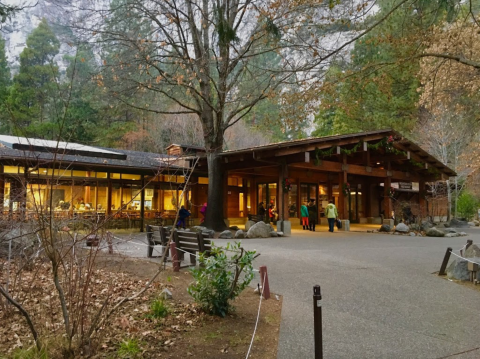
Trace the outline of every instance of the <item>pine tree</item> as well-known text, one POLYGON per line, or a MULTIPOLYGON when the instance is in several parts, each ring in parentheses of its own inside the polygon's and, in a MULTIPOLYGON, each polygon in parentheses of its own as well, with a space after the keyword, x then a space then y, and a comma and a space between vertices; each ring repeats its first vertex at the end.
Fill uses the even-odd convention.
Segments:
POLYGON ((10 72, 7 61, 5 49, 5 40, 0 37, 0 122, 2 123, 6 120, 7 116, 7 110, 5 104, 6 99, 7 99, 11 82, 10 72))
POLYGON ((58 114, 56 113, 55 92, 57 92, 58 69, 53 58, 58 54, 60 43, 44 18, 27 39, 27 46, 20 55, 20 66, 19 73, 13 78, 13 88, 7 101, 11 117, 8 132, 21 135, 50 138, 53 134, 54 123, 58 114))

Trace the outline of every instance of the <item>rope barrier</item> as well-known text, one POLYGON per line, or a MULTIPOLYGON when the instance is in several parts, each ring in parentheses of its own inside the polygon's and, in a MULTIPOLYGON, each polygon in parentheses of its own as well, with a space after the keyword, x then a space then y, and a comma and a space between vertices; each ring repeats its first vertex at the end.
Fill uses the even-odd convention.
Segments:
POLYGON ((451 254, 452 254, 460 258, 472 263, 479 264, 480 264, 480 259, 478 262, 470 260, 467 258, 461 256, 457 254, 452 251, 451 254))
POLYGON ((258 310, 257 317, 254 330, 250 344, 249 348, 247 352, 246 359, 248 359, 248 358, 250 354, 257 328, 259 320, 260 313, 263 296, 263 293, 265 285, 265 281, 266 273, 264 275, 263 281, 264 285, 262 286, 262 290, 260 298, 258 310))

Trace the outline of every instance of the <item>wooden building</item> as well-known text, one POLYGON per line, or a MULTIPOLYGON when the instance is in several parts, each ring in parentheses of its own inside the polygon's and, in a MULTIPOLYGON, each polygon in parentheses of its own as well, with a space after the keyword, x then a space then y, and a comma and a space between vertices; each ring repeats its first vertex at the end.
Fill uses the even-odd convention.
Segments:
MULTIPOLYGON (((274 206, 281 219, 286 220, 299 217, 299 207, 309 199, 315 199, 319 207, 320 222, 327 200, 334 199, 341 218, 357 222, 365 222, 378 217, 391 218, 397 202, 416 204, 415 215, 427 215, 427 201, 426 182, 444 180, 457 174, 418 146, 395 131, 385 130, 362 133, 296 140, 222 153, 225 178, 224 194, 226 199, 224 209, 225 218, 242 220, 249 214, 256 214, 259 201, 274 206)), ((172 218, 181 204, 192 210, 192 218, 198 218, 200 207, 207 201, 208 179, 204 150, 200 147, 174 144, 168 147, 166 155, 95 147, 78 144, 4 136, 0 136, 0 198, 4 204, 3 213, 13 216, 29 217, 42 210, 53 211, 57 217, 81 216, 85 217, 100 216, 111 219, 123 218, 132 219, 141 230, 144 224, 159 217, 172 218), (184 181, 190 174, 191 164, 199 159, 187 186, 184 181)))

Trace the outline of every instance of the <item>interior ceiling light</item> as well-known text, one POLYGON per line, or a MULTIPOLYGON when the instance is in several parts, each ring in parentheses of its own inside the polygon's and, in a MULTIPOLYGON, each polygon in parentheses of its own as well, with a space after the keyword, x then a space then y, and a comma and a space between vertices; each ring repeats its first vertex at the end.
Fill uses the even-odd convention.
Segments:
POLYGON ((380 162, 375 163, 378 165, 380 165, 380 162))

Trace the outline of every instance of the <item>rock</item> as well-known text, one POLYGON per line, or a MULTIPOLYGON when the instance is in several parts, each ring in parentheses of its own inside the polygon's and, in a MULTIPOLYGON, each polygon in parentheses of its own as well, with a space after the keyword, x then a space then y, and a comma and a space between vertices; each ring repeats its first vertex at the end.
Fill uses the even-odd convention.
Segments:
POLYGON ((231 230, 235 230, 235 231, 239 230, 239 227, 235 225, 236 226, 230 226, 229 229, 231 230))
POLYGON ((409 232, 409 228, 406 224, 402 223, 400 223, 395 227, 395 231, 398 232, 403 233, 407 233, 409 232))
POLYGON ((468 265, 466 260, 462 258, 457 258, 448 266, 447 271, 447 277, 451 279, 464 280, 466 281, 470 279, 469 273, 467 265, 468 265))
POLYGON ((460 228, 464 228, 469 227, 468 222, 466 221, 464 221, 454 218, 450 221, 450 227, 460 228))
POLYGON ((233 235, 231 231, 230 230, 226 230, 222 232, 221 232, 218 238, 225 239, 232 239, 233 237, 233 235))
POLYGON ((418 224, 414 223, 413 223, 409 225, 410 230, 414 230, 417 231, 421 230, 421 228, 418 224))
POLYGON ((248 231, 252 226, 256 224, 254 221, 252 221, 248 220, 245 225, 245 231, 248 231))
POLYGON ((170 289, 165 288, 160 294, 160 298, 165 300, 172 299, 173 297, 172 293, 168 290, 170 289))
POLYGON ((422 231, 426 231, 434 226, 433 225, 432 223, 428 221, 424 221, 423 223, 422 221, 421 227, 420 225, 422 231))
POLYGON ((284 236, 284 232, 278 231, 277 230, 278 237, 283 237, 284 236))
POLYGON ((468 225, 471 226, 475 226, 475 223, 473 222, 468 222, 468 225))
POLYGON ((467 236, 467 233, 465 232, 460 232, 459 234, 458 232, 459 236, 467 236))
POLYGON ((480 226, 480 221, 476 220, 473 221, 473 222, 475 226, 480 226))
POLYGON ((245 237, 245 232, 242 230, 238 230, 235 234, 234 238, 237 239, 244 239, 245 237))
POLYGON ((384 224, 380 227, 379 232, 389 232, 391 231, 391 227, 388 225, 384 224))
POLYGON ((447 228, 443 231, 446 233, 451 233, 456 234, 457 232, 455 229, 451 228, 447 228))
POLYGON ((444 232, 440 230, 435 227, 432 227, 426 231, 426 236, 433 237, 444 237, 445 235, 445 233, 444 232))
POLYGON ((458 233, 454 232, 452 233, 451 231, 450 233, 446 233, 445 236, 446 237, 458 237, 461 235, 458 233))
POLYGON ((269 238, 272 231, 274 231, 273 227, 269 224, 267 224, 262 221, 260 221, 251 226, 247 232, 246 238, 269 238))
POLYGON ((413 237, 414 236, 416 236, 416 233, 414 232, 410 232, 409 235, 413 237))
POLYGON ((192 231, 201 232, 206 231, 207 229, 207 227, 201 226, 195 226, 191 227, 192 231))
POLYGON ((270 231, 270 237, 278 237, 278 233, 276 231, 272 231, 271 233, 270 231))
POLYGON ((464 256, 465 258, 469 258, 480 257, 480 249, 476 244, 472 244, 467 250, 465 250, 464 256))

